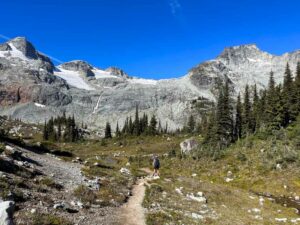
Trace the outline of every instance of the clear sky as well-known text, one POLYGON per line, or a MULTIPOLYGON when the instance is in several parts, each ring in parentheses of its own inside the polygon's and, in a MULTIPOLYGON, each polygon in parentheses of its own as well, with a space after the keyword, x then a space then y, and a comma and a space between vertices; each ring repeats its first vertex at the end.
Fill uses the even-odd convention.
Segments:
POLYGON ((118 66, 131 75, 156 79, 182 76, 192 67, 205 60, 214 58, 227 46, 251 43, 255 43, 263 50, 276 54, 281 54, 285 52, 300 49, 300 0, 152 0, 1 0, 0 34, 10 37, 25 36, 41 51, 59 59, 64 62, 76 59, 85 60, 98 67, 118 66))

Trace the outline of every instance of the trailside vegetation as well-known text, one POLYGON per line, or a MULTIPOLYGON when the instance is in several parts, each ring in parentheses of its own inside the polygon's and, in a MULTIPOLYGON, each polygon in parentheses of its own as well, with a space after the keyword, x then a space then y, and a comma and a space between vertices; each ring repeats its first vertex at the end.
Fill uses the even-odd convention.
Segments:
POLYGON ((235 101, 232 98, 229 81, 226 81, 224 85, 220 88, 216 106, 211 111, 208 116, 203 118, 200 125, 201 129, 201 133, 204 137, 203 145, 209 146, 215 151, 219 151, 227 147, 238 140, 249 136, 258 132, 265 132, 272 135, 274 131, 287 127, 290 124, 295 121, 300 112, 300 63, 298 63, 295 76, 294 77, 288 63, 286 66, 283 84, 276 84, 274 77, 274 73, 270 71, 269 83, 267 88, 258 92, 256 85, 252 86, 246 85, 242 95, 240 93, 235 101))
POLYGON ((81 139, 80 130, 76 124, 76 122, 74 116, 70 117, 72 116, 67 117, 65 113, 61 116, 54 118, 52 117, 49 121, 45 122, 43 130, 43 139, 46 141, 54 141, 71 142, 75 142, 81 139))

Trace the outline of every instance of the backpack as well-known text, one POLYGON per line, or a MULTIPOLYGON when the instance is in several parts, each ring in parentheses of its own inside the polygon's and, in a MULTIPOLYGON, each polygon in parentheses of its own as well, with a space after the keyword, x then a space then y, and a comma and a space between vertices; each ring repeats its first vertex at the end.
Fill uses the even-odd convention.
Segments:
POLYGON ((155 158, 153 164, 154 168, 159 168, 160 166, 160 162, 158 158, 155 158))

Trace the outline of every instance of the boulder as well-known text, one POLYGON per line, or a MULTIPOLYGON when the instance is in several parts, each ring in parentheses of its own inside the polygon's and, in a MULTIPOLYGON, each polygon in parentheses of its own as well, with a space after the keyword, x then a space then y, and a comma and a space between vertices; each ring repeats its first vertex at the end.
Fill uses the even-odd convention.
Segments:
POLYGON ((130 175, 131 174, 130 170, 129 170, 126 168, 122 168, 121 167, 120 172, 125 175, 130 175))
POLYGON ((182 154, 189 154, 198 147, 198 143, 195 139, 191 138, 190 139, 186 139, 186 140, 180 143, 181 151, 182 154))
POLYGON ((5 201, 0 203, 0 224, 3 225, 12 225, 14 224, 12 218, 13 218, 13 214, 15 209, 15 203, 12 201, 5 201))

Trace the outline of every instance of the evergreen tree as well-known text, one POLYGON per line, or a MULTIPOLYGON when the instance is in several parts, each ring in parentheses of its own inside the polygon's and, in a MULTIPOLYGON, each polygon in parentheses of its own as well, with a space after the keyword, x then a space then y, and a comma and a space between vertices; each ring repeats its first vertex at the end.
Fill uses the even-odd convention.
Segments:
POLYGON ((117 121, 116 130, 116 137, 120 137, 121 136, 121 132, 120 131, 118 122, 117 121))
POLYGON ((213 109, 211 113, 209 115, 207 121, 208 121, 207 126, 207 132, 202 133, 205 135, 204 142, 204 143, 208 144, 212 144, 214 145, 219 141, 217 135, 217 124, 216 117, 217 119, 216 113, 217 112, 213 109))
POLYGON ((242 136, 242 123, 243 125, 242 116, 242 106, 240 94, 239 94, 237 99, 236 108, 235 122, 234 135, 236 140, 241 138, 242 136))
POLYGON ((110 123, 108 122, 106 123, 105 132, 105 139, 109 139, 112 138, 111 129, 110 123))
POLYGON ((130 115, 129 122, 129 134, 132 135, 133 135, 134 131, 134 125, 132 119, 132 118, 130 115))
POLYGON ((256 83, 254 86, 253 95, 253 99, 252 116, 252 120, 251 125, 254 132, 257 131, 260 125, 260 115, 261 117, 260 110, 260 101, 258 93, 256 83))
POLYGON ((43 135, 43 139, 45 140, 49 140, 49 134, 46 120, 44 124, 43 135))
POLYGON ((228 146, 232 141, 233 139, 233 127, 232 112, 232 108, 230 96, 229 83, 227 80, 224 86, 221 90, 219 94, 219 96, 217 104, 217 110, 216 114, 217 118, 216 117, 217 125, 217 133, 216 133, 218 141, 218 144, 220 148, 221 149, 228 146))
POLYGON ((297 111, 295 105, 297 101, 297 97, 296 90, 294 86, 293 80, 293 76, 288 63, 287 62, 284 78, 282 94, 282 98, 284 109, 284 115, 283 126, 287 126, 290 122, 296 119, 297 111))
POLYGON ((155 135, 157 133, 156 130, 157 124, 157 120, 154 114, 151 118, 149 128, 149 134, 151 135, 155 135))
POLYGON ((139 136, 141 134, 141 130, 139 114, 138 105, 136 105, 136 110, 134 123, 133 127, 134 126, 133 134, 137 136, 139 136))
POLYGON ((195 120, 193 115, 190 115, 189 119, 188 120, 187 129, 188 133, 193 133, 195 131, 195 127, 196 125, 195 120))
POLYGON ((166 135, 168 132, 168 122, 166 122, 164 132, 166 135))
POLYGON ((247 85, 246 84, 244 96, 243 111, 243 128, 242 128, 244 136, 245 135, 247 135, 253 132, 253 128, 252 123, 253 122, 251 112, 251 103, 250 99, 249 86, 247 85))
POLYGON ((298 61, 296 70, 295 85, 296 94, 297 98, 296 98, 297 114, 299 114, 300 112, 300 61, 299 63, 298 61))
POLYGON ((59 120, 58 125, 57 138, 57 140, 60 140, 61 139, 62 133, 61 123, 59 120))

